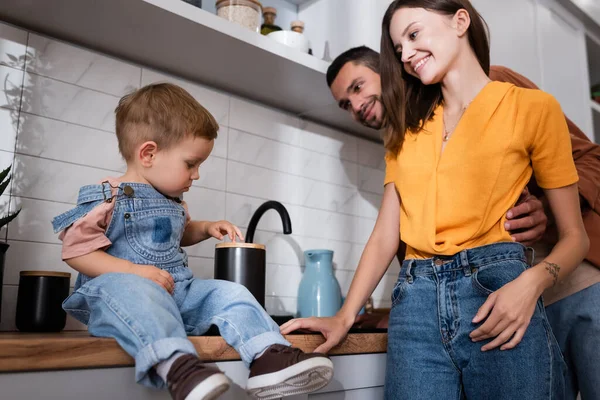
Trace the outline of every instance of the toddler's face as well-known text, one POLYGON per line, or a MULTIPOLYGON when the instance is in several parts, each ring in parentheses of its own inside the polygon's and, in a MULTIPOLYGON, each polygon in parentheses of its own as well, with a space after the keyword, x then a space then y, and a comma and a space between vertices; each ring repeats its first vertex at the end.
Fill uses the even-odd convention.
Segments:
POLYGON ((209 157, 214 145, 214 140, 210 140, 203 138, 188 137, 180 143, 166 150, 160 150, 156 153, 154 162, 151 167, 147 169, 145 178, 159 191, 167 196, 178 197, 184 192, 188 191, 193 181, 199 179, 199 166, 209 157))

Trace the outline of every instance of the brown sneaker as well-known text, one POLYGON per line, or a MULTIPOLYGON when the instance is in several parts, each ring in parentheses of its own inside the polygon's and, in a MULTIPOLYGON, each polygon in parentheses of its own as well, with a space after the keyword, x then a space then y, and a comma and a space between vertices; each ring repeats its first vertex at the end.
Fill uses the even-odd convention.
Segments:
POLYGON ((249 394, 255 398, 264 400, 277 399, 282 397, 313 392, 327 385, 333 376, 333 363, 325 354, 315 353, 307 354, 296 348, 275 344, 266 349, 263 355, 253 361, 250 367, 250 373, 246 388, 249 394))
POLYGON ((175 360, 167 375, 167 385, 170 393, 173 400, 209 400, 216 399, 223 393, 228 390, 230 383, 229 379, 219 370, 205 365, 194 355, 188 354, 182 356, 175 360))

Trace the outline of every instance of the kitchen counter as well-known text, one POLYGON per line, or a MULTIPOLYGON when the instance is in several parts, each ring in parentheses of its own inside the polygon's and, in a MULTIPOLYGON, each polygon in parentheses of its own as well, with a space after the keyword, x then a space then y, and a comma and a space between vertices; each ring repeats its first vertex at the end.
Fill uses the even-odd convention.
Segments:
MULTIPOLYGON (((69 332, 39 334, 17 333, 0 333, 0 372, 19 372, 93 368, 124 367, 134 365, 133 359, 122 350, 114 339, 91 337, 87 331, 73 331, 69 332)), ((346 355, 380 353, 385 353, 387 346, 387 333, 364 331, 367 333, 350 333, 343 342, 328 354, 332 355, 346 355)), ((209 362, 240 360, 239 354, 219 336, 199 336, 190 338, 202 360, 209 362)), ((311 352, 325 341, 321 334, 292 334, 285 337, 290 343, 306 352, 311 352)))

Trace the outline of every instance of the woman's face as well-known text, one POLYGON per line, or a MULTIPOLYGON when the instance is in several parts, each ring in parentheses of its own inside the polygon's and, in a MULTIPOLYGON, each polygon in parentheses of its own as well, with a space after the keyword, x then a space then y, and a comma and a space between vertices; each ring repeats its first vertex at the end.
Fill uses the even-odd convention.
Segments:
POLYGON ((459 55, 460 49, 461 32, 457 29, 456 18, 420 8, 400 8, 393 15, 390 26, 390 34, 394 47, 401 58, 405 71, 420 80, 424 85, 440 83, 459 55))

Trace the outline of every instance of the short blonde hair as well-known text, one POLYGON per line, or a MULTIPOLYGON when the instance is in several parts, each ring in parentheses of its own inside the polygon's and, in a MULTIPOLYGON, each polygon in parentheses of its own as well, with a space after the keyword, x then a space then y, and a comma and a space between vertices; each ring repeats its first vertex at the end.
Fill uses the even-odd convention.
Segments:
POLYGON ((168 83, 160 83, 145 86, 121 98, 115 110, 116 118, 116 132, 120 152, 126 161, 130 161, 134 156, 135 148, 146 141, 155 141, 161 150, 167 149, 190 135, 196 138, 215 139, 219 128, 218 124, 212 115, 184 89, 176 85, 168 83))

